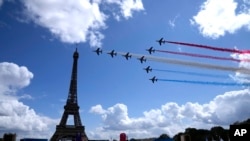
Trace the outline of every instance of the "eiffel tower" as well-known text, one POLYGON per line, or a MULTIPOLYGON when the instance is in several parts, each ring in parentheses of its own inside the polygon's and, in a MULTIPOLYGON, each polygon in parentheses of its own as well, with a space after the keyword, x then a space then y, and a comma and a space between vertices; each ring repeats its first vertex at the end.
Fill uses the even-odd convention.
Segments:
POLYGON ((69 92, 66 104, 64 107, 64 112, 61 120, 59 125, 56 126, 56 130, 52 137, 51 137, 50 141, 61 141, 65 140, 78 141, 78 140, 83 141, 88 141, 88 139, 85 133, 85 129, 81 122, 79 111, 79 107, 77 101, 77 63, 79 55, 76 48, 76 50, 73 55, 74 60, 73 61, 73 65, 71 79, 70 85, 69 92), (69 115, 73 115, 74 117, 74 125, 66 125, 67 123, 68 117, 69 115))

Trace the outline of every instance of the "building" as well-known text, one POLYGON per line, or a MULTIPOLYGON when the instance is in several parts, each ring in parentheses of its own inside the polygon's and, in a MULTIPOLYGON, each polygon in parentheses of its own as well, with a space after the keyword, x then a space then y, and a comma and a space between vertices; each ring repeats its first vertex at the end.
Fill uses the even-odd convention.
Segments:
POLYGON ((14 133, 5 133, 3 136, 3 141, 16 141, 16 134, 14 133))
POLYGON ((43 139, 29 138, 23 138, 25 139, 20 139, 20 141, 48 141, 48 139, 43 139))
POLYGON ((180 136, 181 140, 182 141, 191 141, 191 138, 189 134, 183 134, 180 136))

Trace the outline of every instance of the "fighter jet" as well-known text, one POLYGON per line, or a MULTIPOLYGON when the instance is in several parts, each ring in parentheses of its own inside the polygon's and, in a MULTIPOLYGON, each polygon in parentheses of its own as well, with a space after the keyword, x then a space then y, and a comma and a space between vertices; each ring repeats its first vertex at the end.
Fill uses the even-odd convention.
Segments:
POLYGON ((151 67, 150 69, 150 66, 147 67, 143 69, 146 70, 147 74, 148 73, 153 70, 152 69, 151 67))
POLYGON ((148 48, 150 49, 146 49, 149 53, 150 55, 153 51, 154 54, 155 50, 154 48, 153 50, 153 47, 148 48))
POLYGON ((106 54, 110 54, 112 58, 117 55, 116 51, 115 53, 114 50, 113 50, 110 52, 106 54))
POLYGON ((129 55, 129 51, 126 55, 121 55, 124 56, 127 60, 132 57, 132 55, 129 55))
POLYGON ((141 63, 146 62, 145 56, 143 56, 140 58, 137 59, 140 60, 141 63))
POLYGON ((154 82, 158 80, 155 75, 153 78, 149 79, 150 80, 154 83, 154 82))
POLYGON ((162 37, 160 40, 156 40, 157 43, 158 41, 160 45, 164 43, 164 41, 162 37))
POLYGON ((97 55, 98 55, 102 53, 102 50, 99 48, 98 48, 94 51, 92 51, 97 53, 97 55))

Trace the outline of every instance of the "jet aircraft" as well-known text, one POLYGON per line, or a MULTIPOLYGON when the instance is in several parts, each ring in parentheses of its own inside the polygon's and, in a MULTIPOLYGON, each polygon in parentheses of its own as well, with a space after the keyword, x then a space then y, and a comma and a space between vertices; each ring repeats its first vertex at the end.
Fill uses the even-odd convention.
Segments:
POLYGON ((92 51, 97 53, 97 55, 98 55, 102 53, 102 50, 99 48, 98 48, 94 51, 92 51))
POLYGON ((130 53, 129 52, 126 54, 121 56, 124 56, 127 60, 133 56, 128 54, 130 53))
POLYGON ((164 42, 163 38, 159 39, 161 40, 156 40, 157 43, 158 41, 161 46, 164 42))
POLYGON ((106 54, 110 54, 112 58, 118 54, 113 50, 110 52, 106 54))
POLYGON ((153 50, 153 47, 148 48, 150 49, 146 49, 149 53, 150 55, 153 51, 154 54, 155 50, 154 48, 153 50))
POLYGON ((151 67, 150 69, 150 66, 147 67, 143 69, 146 70, 147 74, 148 73, 153 70, 152 69, 151 67))
POLYGON ((154 82, 158 80, 155 75, 153 78, 149 79, 150 80, 154 83, 154 82))
POLYGON ((146 62, 145 56, 143 56, 137 59, 140 60, 141 63, 146 62))

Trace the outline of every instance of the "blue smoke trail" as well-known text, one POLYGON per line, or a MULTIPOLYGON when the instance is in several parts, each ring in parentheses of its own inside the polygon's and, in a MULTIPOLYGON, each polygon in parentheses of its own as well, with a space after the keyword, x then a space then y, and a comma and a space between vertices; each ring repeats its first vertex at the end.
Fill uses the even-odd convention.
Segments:
POLYGON ((184 74, 189 75, 202 76, 207 77, 222 78, 230 78, 226 75, 219 75, 213 74, 199 73, 193 72, 181 71, 169 70, 163 69, 165 70, 161 69, 153 69, 151 70, 160 71, 173 73, 184 74))
POLYGON ((185 83, 195 84, 208 85, 214 85, 229 86, 250 86, 250 83, 241 83, 243 84, 239 83, 232 83, 216 82, 212 82, 200 81, 184 80, 167 79, 158 79, 158 81, 166 81, 170 82, 185 83))

